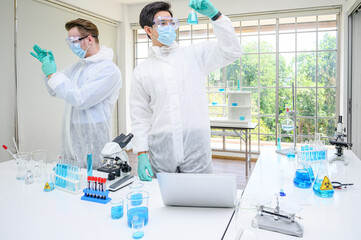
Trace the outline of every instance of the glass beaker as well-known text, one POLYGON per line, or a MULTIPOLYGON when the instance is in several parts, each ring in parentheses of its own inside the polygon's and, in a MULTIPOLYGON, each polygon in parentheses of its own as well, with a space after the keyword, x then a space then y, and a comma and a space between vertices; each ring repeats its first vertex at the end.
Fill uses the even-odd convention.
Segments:
POLYGON ((19 180, 24 180, 25 178, 25 176, 27 172, 27 165, 26 161, 21 159, 17 164, 17 175, 16 179, 19 180))
POLYGON ((190 25, 198 24, 198 20, 196 12, 193 8, 190 8, 190 12, 187 19, 187 24, 192 24, 190 25))
POLYGON ((32 172, 30 171, 32 170, 28 170, 26 174, 25 175, 25 184, 30 185, 28 184, 33 184, 34 182, 34 177, 32 172))
POLYGON ((111 209, 111 218, 114 219, 119 219, 123 217, 124 211, 124 203, 123 199, 117 198, 115 198, 111 200, 111 205, 110 203, 111 209))
POLYGON ((329 177, 326 167, 326 162, 322 163, 321 163, 316 177, 315 182, 313 186, 313 190, 316 195, 320 197, 327 198, 331 198, 334 194, 334 190, 330 180, 329 177))
POLYGON ((128 227, 132 228, 132 224, 131 221, 135 215, 136 216, 137 216, 144 219, 144 225, 147 225, 148 221, 148 209, 149 193, 146 191, 141 190, 137 191, 133 191, 129 193, 126 195, 127 203, 127 219, 128 227))
POLYGON ((34 162, 34 178, 39 178, 41 177, 45 167, 46 159, 46 151, 42 150, 36 150, 31 153, 32 157, 32 159, 34 162))
POLYGON ((135 215, 131 221, 133 231, 132 235, 133 239, 141 239, 144 235, 143 226, 144 228, 144 219, 135 215))
POLYGON ((305 158, 305 156, 302 152, 297 154, 297 158, 296 165, 297 163, 295 175, 293 181, 294 185, 299 188, 304 188, 304 189, 312 187, 312 183, 314 179, 314 176, 312 168, 310 163, 305 158))

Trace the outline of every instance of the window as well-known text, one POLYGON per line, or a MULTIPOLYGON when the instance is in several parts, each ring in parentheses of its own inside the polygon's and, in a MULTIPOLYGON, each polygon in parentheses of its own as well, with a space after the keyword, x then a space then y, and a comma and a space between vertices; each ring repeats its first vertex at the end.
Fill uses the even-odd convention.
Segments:
MULTIPOLYGON (((336 117, 337 73, 338 60, 337 47, 337 14, 313 16, 276 18, 270 19, 233 21, 233 25, 242 47, 243 54, 242 58, 227 66, 217 70, 209 75, 207 89, 210 105, 214 102, 227 104, 227 89, 248 91, 252 91, 252 121, 258 123, 257 129, 252 132, 252 144, 257 145, 259 151, 260 143, 274 145, 276 141, 276 122, 280 122, 286 117, 285 113, 288 106, 292 109, 292 85, 294 85, 295 107, 298 112, 297 117, 297 142, 305 141, 314 137, 315 132, 319 132, 325 140, 333 136, 336 117), (219 89, 226 89, 225 91, 219 91, 219 89)), ((196 25, 181 25, 178 30, 178 43, 183 46, 199 42, 216 40, 211 24, 200 24, 196 25)), ((135 66, 147 58, 150 42, 143 30, 135 30, 135 66)), ((236 137, 226 136, 222 140, 226 140, 226 148, 239 150, 240 142, 236 137)), ((210 108, 210 116, 225 116, 225 108, 221 106, 210 108)), ((293 135, 286 132, 281 132, 282 142, 293 142, 293 135)), ((221 137, 214 135, 212 139, 212 147, 222 146, 221 137)))

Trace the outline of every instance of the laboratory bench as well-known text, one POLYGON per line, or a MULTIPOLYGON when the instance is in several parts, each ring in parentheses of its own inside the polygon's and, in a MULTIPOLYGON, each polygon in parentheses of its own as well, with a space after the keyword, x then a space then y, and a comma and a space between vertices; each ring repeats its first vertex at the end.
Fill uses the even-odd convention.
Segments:
MULTIPOLYGON (((299 238, 254 228, 250 225, 256 214, 254 204, 275 202, 275 195, 282 187, 287 196, 280 198, 281 210, 287 210, 292 209, 302 220, 295 219, 304 227, 304 235, 302 239, 343 239, 347 240, 360 239, 361 233, 361 206, 361 162, 349 149, 344 153, 351 159, 351 163, 346 167, 340 162, 330 164, 328 169, 331 181, 338 181, 344 183, 355 183, 352 187, 342 190, 336 190, 333 198, 325 199, 314 195, 312 189, 300 189, 295 187, 292 181, 295 169, 295 161, 276 154, 274 147, 264 147, 244 191, 238 190, 237 195, 242 197, 241 208, 237 213, 231 208, 210 208, 168 207, 163 204, 156 178, 151 182, 144 182, 144 190, 149 192, 149 223, 144 229, 145 236, 141 239, 204 240, 235 239, 240 229, 246 229, 241 239, 278 240, 299 238)), ((56 189, 51 192, 43 192, 44 183, 35 183, 31 185, 25 185, 24 181, 16 180, 15 161, 0 162, 0 190, 2 194, 0 200, 0 239, 94 239, 131 239, 132 230, 127 226, 126 205, 124 205, 124 216, 118 220, 111 219, 110 212, 110 204, 102 204, 79 200, 83 194, 74 195, 56 189)), ((118 191, 109 193, 111 198, 122 197, 125 201, 125 196, 130 190, 126 187, 118 191)), ((92 175, 106 177, 105 173, 94 171, 92 175)), ((329 150, 329 157, 333 153, 329 150)))
MULTIPOLYGON (((8 240, 31 239, 41 240, 56 239, 62 240, 69 239, 131 239, 132 229, 127 226, 126 203, 124 203, 124 214, 122 218, 117 220, 111 219, 111 204, 102 204, 80 200, 83 194, 77 194, 67 193, 57 189, 50 192, 43 192, 44 182, 27 185, 22 181, 16 179, 16 169, 14 160, 0 163, 0 174, 1 178, 0 185, 1 196, 0 201, 0 239, 8 240)), ((152 182, 144 182, 143 190, 149 191, 149 222, 144 228, 144 240, 151 239, 183 240, 200 239, 221 239, 224 234, 233 213, 233 208, 202 208, 180 207, 168 207, 163 204, 157 180, 153 178, 152 182)), ((129 187, 125 187, 115 192, 110 192, 110 198, 121 198, 126 199, 126 194, 130 192, 129 187)), ((94 176, 107 177, 105 173, 93 171, 94 176)))
MULTIPOLYGON (((329 163, 328 172, 331 181, 337 181, 343 183, 353 183, 354 185, 345 189, 339 190, 335 189, 334 194, 332 198, 323 198, 316 196, 313 192, 312 188, 306 189, 301 189, 294 186, 293 181, 295 170, 295 159, 290 159, 275 153, 276 147, 263 147, 251 176, 243 193, 242 198, 244 202, 242 207, 238 213, 238 217, 233 217, 227 232, 224 238, 226 240, 230 239, 234 240, 240 227, 246 229, 245 233, 250 239, 269 240, 297 239, 312 240, 318 239, 337 240, 356 240, 361 239, 361 162, 353 152, 349 150, 344 151, 345 155, 351 160, 349 166, 344 166, 342 162, 329 163), (284 206, 284 210, 294 211, 299 216, 303 218, 300 220, 296 219, 304 228, 304 233, 303 238, 299 238, 274 232, 253 228, 251 224, 256 214, 253 204, 266 204, 271 202, 272 207, 275 207, 276 201, 276 194, 280 192, 281 187, 286 194, 286 197, 279 197, 280 207, 284 206)), ((328 150, 328 159, 335 153, 335 150, 328 150)))

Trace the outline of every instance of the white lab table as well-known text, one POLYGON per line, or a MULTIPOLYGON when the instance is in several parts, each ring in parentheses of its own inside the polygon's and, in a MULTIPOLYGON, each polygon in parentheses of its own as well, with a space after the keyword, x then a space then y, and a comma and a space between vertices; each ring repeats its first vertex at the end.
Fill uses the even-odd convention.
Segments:
MULTIPOLYGON (((97 239, 131 239, 131 229, 127 227, 126 206, 124 206, 124 216, 117 221, 110 218, 110 204, 101 204, 80 200, 81 194, 75 195, 55 189, 51 192, 43 192, 44 183, 35 183, 31 185, 25 185, 24 181, 16 180, 15 161, 8 161, 0 164, 0 189, 1 193, 0 202, 0 239, 10 240, 15 239, 47 239, 84 239, 88 240, 97 239)), ((153 178, 153 182, 144 182, 144 189, 150 193, 149 208, 149 221, 145 229, 145 236, 141 239, 170 239, 174 240, 209 239, 221 239, 232 216, 233 208, 204 208, 168 207, 163 205, 157 180, 153 178)), ((110 198, 119 197, 125 198, 130 189, 126 187, 114 193, 110 193, 110 198)), ((94 171, 95 176, 105 177, 105 174, 94 171)))
MULTIPOLYGON (((293 209, 302 208, 297 214, 304 219, 298 220, 304 227, 304 235, 302 239, 352 240, 361 239, 361 162, 352 151, 348 150, 344 154, 351 159, 351 163, 347 167, 340 162, 331 163, 328 168, 331 181, 338 181, 342 183, 354 183, 354 186, 348 188, 343 190, 335 190, 334 196, 328 199, 319 197, 313 194, 312 189, 299 189, 293 185, 293 180, 295 169, 294 160, 288 160, 287 157, 276 155, 274 146, 269 148, 263 148, 250 179, 243 194, 245 201, 244 209, 240 210, 237 220, 233 218, 229 228, 224 239, 235 239, 238 228, 246 229, 247 235, 254 237, 249 239, 269 240, 298 239, 295 237, 254 228, 251 225, 252 220, 256 214, 256 210, 250 208, 251 203, 264 203, 273 200, 273 208, 275 205, 275 198, 274 194, 277 193, 282 185, 287 196, 280 199, 281 209, 282 211, 282 205, 289 209, 293 209)), ((334 150, 328 150, 329 157, 333 155, 334 150)))

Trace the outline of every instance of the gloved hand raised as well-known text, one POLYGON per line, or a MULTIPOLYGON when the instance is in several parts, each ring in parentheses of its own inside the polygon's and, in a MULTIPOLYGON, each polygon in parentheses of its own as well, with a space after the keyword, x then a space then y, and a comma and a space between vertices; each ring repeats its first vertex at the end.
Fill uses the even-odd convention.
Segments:
POLYGON ((45 57, 49 54, 48 53, 46 49, 41 49, 36 43, 33 47, 34 52, 30 52, 31 55, 37 59, 42 63, 43 63, 44 57, 45 57))
POLYGON ((192 8, 201 14, 210 18, 213 18, 218 12, 218 11, 209 0, 190 0, 189 3, 189 7, 192 8))
POLYGON ((142 154, 138 156, 138 168, 137 170, 140 180, 145 181, 152 181, 152 178, 153 174, 149 160, 147 154, 142 154), (146 173, 146 169, 148 170, 148 174, 146 173))
POLYGON ((46 76, 47 76, 56 72, 57 70, 54 57, 52 52, 45 49, 41 49, 38 45, 35 44, 33 47, 35 53, 31 52, 30 53, 33 57, 37 58, 42 64, 42 70, 46 76))
POLYGON ((57 71, 57 67, 56 66, 54 57, 52 52, 50 51, 49 51, 47 56, 43 58, 42 66, 42 70, 45 75, 47 76, 56 72, 57 71))

